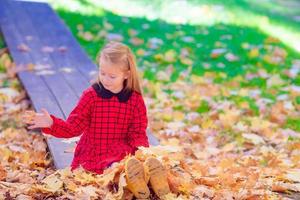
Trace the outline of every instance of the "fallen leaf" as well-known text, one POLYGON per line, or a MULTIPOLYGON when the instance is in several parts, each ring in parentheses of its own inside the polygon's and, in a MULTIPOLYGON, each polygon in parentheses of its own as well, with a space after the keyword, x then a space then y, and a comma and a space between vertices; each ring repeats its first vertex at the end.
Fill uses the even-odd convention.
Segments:
POLYGON ((19 51, 23 52, 27 52, 31 50, 30 49, 26 44, 22 43, 23 44, 18 45, 18 47, 17 47, 19 51))
POLYGON ((260 144, 264 144, 265 143, 264 139, 260 136, 252 133, 243 133, 242 135, 243 137, 251 142, 256 145, 260 144))
POLYGON ((63 188, 63 182, 58 178, 57 174, 53 174, 48 176, 41 182, 45 185, 40 185, 39 189, 43 189, 42 190, 54 193, 57 192, 63 188))

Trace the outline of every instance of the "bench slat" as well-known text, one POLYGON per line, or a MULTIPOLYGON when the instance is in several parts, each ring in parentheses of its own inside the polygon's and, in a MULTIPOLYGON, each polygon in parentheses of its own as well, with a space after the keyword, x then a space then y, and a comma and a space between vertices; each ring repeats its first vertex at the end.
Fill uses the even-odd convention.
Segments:
MULTIPOLYGON (((55 65, 52 58, 46 54, 42 54, 41 50, 43 46, 42 42, 39 37, 41 37, 36 33, 40 33, 39 29, 36 30, 32 24, 35 22, 24 13, 24 9, 20 6, 19 2, 11 1, 6 5, 9 10, 13 10, 18 14, 9 16, 13 19, 13 23, 15 23, 18 31, 20 32, 23 38, 20 39, 25 40, 29 36, 33 38, 27 44, 30 49, 30 54, 33 60, 33 64, 40 66, 49 66, 53 73, 53 74, 40 75, 44 78, 47 85, 50 89, 54 95, 60 107, 64 114, 64 116, 68 116, 74 107, 76 102, 77 97, 73 90, 67 83, 67 82, 61 73, 59 73, 59 69, 55 65), (21 19, 27 19, 25 20, 19 20, 21 19)), ((36 24, 38 28, 42 28, 43 24, 36 24)), ((37 19, 40 17, 34 17, 37 19)), ((43 23, 46 24, 46 22, 43 23)))
MULTIPOLYGON (((23 71, 18 73, 18 77, 19 77, 33 104, 34 110, 39 110, 43 107, 51 111, 54 115, 64 119, 64 115, 59 106, 54 96, 51 92, 46 84, 44 79, 40 76, 35 75, 34 72, 27 71, 23 71)), ((9 10, 6 6, 5 2, 2 0, 0 2, 0 18, 1 30, 5 38, 6 43, 14 60, 15 63, 25 65, 29 63, 33 63, 34 59, 32 58, 32 54, 22 52, 16 47, 20 44, 26 42, 14 23, 11 19, 9 14, 9 10)), ((70 163, 73 157, 72 153, 64 153, 64 149, 70 148, 70 145, 63 142, 62 143, 62 139, 56 138, 47 138, 47 143, 56 167, 60 168, 64 167, 70 163)))
MULTIPOLYGON (((26 91, 28 92, 31 99, 34 100, 33 104, 35 108, 39 110, 43 107, 50 109, 57 115, 63 117, 63 115, 53 95, 49 90, 43 79, 39 76, 35 76, 32 71, 20 71, 18 75, 26 91), (31 78, 34 76, 36 78, 31 78)), ((5 37, 5 41, 15 62, 17 66, 26 65, 33 62, 33 60, 30 54, 22 52, 16 47, 25 41, 20 36, 19 32, 9 16, 9 10, 4 7, 4 2, 6 1, 1 0, 0 7, 0 17, 1 31, 5 37)))
MULTIPOLYGON (((36 4, 40 7, 38 7, 34 4, 30 3, 28 4, 25 2, 18 2, 19 6, 20 6, 18 10, 21 13, 25 15, 23 16, 29 18, 32 24, 42 24, 37 28, 33 26, 31 27, 27 26, 26 28, 30 30, 30 34, 35 34, 38 39, 37 43, 40 48, 36 53, 39 56, 43 56, 48 59, 51 60, 54 67, 58 73, 62 74, 64 78, 70 87, 75 93, 79 98, 85 88, 86 89, 89 85, 88 81, 79 70, 70 63, 77 60, 75 58, 71 58, 67 52, 62 53, 57 50, 60 46, 64 45, 64 41, 61 39, 61 35, 65 34, 58 33, 52 23, 49 23, 54 20, 43 11, 50 7, 43 6, 46 4, 36 4), (41 48, 46 46, 53 47, 55 50, 51 53, 46 53, 41 51, 41 48), (62 70, 64 68, 68 68, 72 72, 67 72, 62 70)), ((76 103, 77 99, 71 99, 76 103)), ((65 112, 66 116, 69 114, 65 112)))
POLYGON ((93 74, 97 73, 97 67, 83 50, 75 38, 70 31, 63 22, 48 4, 42 4, 23 2, 23 7, 27 9, 29 14, 33 15, 33 19, 35 16, 39 16, 40 25, 44 23, 49 30, 44 33, 52 36, 45 38, 50 40, 52 44, 53 43, 60 45, 65 46, 67 50, 64 54, 60 54, 60 56, 64 55, 64 58, 67 63, 62 63, 65 65, 76 68, 86 78, 88 82, 93 78, 93 74))

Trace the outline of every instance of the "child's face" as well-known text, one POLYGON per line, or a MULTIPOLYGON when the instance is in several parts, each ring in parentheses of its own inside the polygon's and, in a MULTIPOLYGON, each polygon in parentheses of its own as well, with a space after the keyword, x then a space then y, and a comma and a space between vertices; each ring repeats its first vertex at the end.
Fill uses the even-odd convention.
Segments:
POLYGON ((104 58, 101 57, 100 59, 99 66, 100 64, 99 71, 99 77, 100 81, 105 88, 106 89, 114 93, 118 93, 119 92, 123 89, 123 86, 124 80, 128 79, 129 71, 125 72, 121 69, 123 68, 118 65, 119 64, 115 64, 108 61, 104 58))

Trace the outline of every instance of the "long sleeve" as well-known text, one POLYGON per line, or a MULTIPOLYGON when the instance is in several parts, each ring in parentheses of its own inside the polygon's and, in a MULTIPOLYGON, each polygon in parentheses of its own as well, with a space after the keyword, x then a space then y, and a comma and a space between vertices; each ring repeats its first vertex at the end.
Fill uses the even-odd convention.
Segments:
POLYGON ((143 99, 140 95, 137 100, 137 104, 134 109, 133 114, 130 125, 128 135, 129 144, 135 149, 140 146, 143 146, 148 147, 149 145, 148 138, 146 134, 147 123, 148 123, 146 107, 143 99))
POLYGON ((88 127, 90 120, 91 106, 92 102, 92 98, 90 93, 86 91, 84 91, 77 104, 68 117, 66 121, 57 117, 53 116, 55 115, 50 115, 53 120, 53 123, 51 127, 47 128, 42 128, 42 132, 52 135, 59 138, 69 138, 81 135, 84 130, 88 127))

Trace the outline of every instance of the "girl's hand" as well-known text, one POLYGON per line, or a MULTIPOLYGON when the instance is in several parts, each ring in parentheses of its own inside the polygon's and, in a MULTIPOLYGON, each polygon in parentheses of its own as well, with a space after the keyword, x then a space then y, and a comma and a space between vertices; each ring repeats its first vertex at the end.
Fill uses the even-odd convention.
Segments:
POLYGON ((40 128, 44 128, 51 127, 53 123, 53 120, 49 114, 46 109, 41 109, 42 113, 36 113, 33 111, 26 111, 24 117, 23 115, 24 121, 24 122, 30 125, 28 128, 31 129, 40 128))

